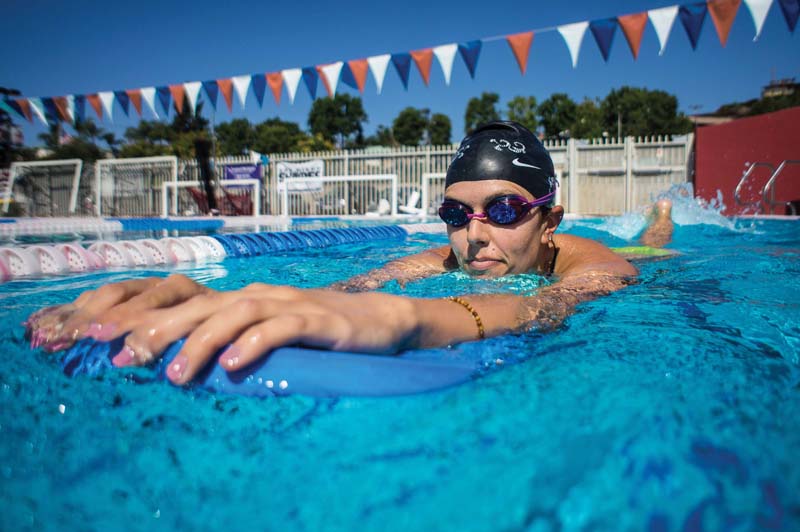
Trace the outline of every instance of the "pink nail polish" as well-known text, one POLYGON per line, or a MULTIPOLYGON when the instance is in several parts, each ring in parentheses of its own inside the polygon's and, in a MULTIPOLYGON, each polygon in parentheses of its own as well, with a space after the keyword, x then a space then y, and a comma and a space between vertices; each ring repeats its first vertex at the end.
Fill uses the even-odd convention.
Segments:
MULTIPOLYGON (((96 340, 105 342, 111 340, 117 336, 116 333, 117 328, 115 324, 108 324, 104 325, 96 323, 91 324, 96 326, 94 329, 95 333, 91 336, 96 340)), ((90 324, 90 328, 92 327, 90 324)))
POLYGON ((97 337, 104 327, 100 324, 95 322, 92 322, 83 334, 83 337, 89 337, 94 339, 98 339, 97 337))
POLYGON ((123 367, 128 366, 132 364, 135 358, 135 352, 129 346, 125 345, 120 351, 119 353, 112 358, 112 364, 116 367, 123 367))
POLYGON ((223 352, 219 359, 220 365, 227 370, 232 369, 238 366, 239 361, 241 353, 239 348, 233 345, 231 345, 223 352))
POLYGON ((184 355, 179 354, 168 364, 166 373, 169 379, 174 383, 178 383, 182 378, 188 364, 188 358, 184 355))

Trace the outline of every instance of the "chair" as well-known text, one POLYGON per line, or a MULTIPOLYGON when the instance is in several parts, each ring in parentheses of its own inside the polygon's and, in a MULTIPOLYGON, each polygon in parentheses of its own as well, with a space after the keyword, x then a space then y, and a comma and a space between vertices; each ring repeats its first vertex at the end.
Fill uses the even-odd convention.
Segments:
POLYGON ((398 207, 398 209, 401 213, 417 215, 423 215, 423 208, 417 208, 416 206, 420 199, 421 194, 418 190, 414 190, 409 197, 407 203, 398 207))

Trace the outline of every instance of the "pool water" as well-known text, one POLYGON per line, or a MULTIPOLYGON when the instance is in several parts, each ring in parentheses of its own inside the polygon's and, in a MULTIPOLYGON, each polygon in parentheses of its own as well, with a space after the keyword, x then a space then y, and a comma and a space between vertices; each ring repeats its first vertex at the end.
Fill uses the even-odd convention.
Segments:
MULTIPOLYGON (((0 286, 0 313, 6 325, 0 331, 0 518, 1 530, 135 530, 236 528, 262 530, 799 530, 800 526, 800 237, 797 221, 728 220, 691 205, 676 205, 675 258, 642 264, 639 284, 582 306, 556 332, 505 336, 461 345, 489 363, 501 358, 505 363, 466 384, 434 393, 403 397, 316 399, 300 396, 261 400, 182 390, 147 378, 148 370, 116 371, 97 377, 65 378, 50 355, 27 348, 19 322, 41 306, 66 302, 85 289, 133 276, 166 275, 166 270, 103 273, 33 281, 16 281, 0 286)), ((384 241, 187 267, 182 272, 219 289, 235 289, 254 281, 320 286, 375 267, 392 258, 446 242, 443 236, 417 235, 402 241, 384 241)), ((527 275, 490 283, 450 274, 400 287, 392 283, 385 290, 428 298, 456 293, 536 290, 545 280, 527 275)), ((640 214, 614 218, 566 221, 564 231, 626 246, 642 226, 640 214)))

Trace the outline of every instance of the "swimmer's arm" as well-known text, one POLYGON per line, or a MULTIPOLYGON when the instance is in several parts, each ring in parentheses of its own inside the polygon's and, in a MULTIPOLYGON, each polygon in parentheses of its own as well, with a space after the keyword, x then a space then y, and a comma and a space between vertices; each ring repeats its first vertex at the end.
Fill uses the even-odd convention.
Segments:
POLYGON ((666 199, 662 199, 655 203, 652 209, 652 220, 640 238, 640 241, 643 245, 655 248, 661 248, 671 242, 674 226, 671 216, 671 212, 672 202, 666 199))
POLYGON ((449 271, 457 267, 451 251, 450 246, 443 246, 392 261, 382 267, 331 285, 330 289, 348 292, 359 292, 375 290, 387 283, 394 280, 403 285, 408 282, 418 280, 449 271))

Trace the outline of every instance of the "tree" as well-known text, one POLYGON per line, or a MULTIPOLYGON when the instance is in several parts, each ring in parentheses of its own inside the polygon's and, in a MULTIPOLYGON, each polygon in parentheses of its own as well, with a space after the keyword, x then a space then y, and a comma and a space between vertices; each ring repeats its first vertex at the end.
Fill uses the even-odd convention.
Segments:
POLYGON ((516 96, 508 102, 508 107, 507 116, 509 120, 515 121, 521 124, 530 130, 535 132, 538 126, 537 113, 537 102, 535 96, 522 97, 524 96, 516 96))
POLYGON ((657 134, 666 134, 683 133, 691 130, 691 123, 683 114, 678 112, 678 102, 676 97, 663 91, 638 88, 624 86, 624 87, 610 91, 601 104, 604 126, 615 135, 619 132, 623 136, 641 136, 657 134))
POLYGON ((362 124, 368 120, 367 115, 364 110, 361 98, 343 94, 338 94, 332 98, 322 98, 314 101, 308 116, 308 125, 313 136, 319 136, 328 141, 333 142, 340 147, 344 147, 349 142, 356 147, 363 142, 363 129, 362 124))
POLYGON ((416 146, 420 145, 426 137, 429 121, 429 114, 431 112, 427 109, 417 109, 413 107, 407 107, 400 112, 393 122, 392 131, 394 139, 401 145, 416 146))
POLYGON ((370 136, 365 139, 365 145, 372 146, 396 146, 397 144, 393 136, 391 128, 383 125, 379 125, 376 130, 375 134, 370 136))
POLYGON ((297 123, 284 121, 276 117, 274 118, 265 120, 254 127, 253 141, 251 146, 254 151, 265 154, 287 152, 297 150, 299 141, 306 136, 297 123))
POLYGON ((246 119, 241 118, 232 120, 229 122, 219 124, 216 128, 217 146, 218 153, 221 155, 240 155, 247 154, 248 150, 252 149, 255 131, 251 123, 246 119))
POLYGON ((602 112, 594 100, 587 98, 576 106, 575 120, 570 128, 571 136, 575 138, 585 139, 602 137, 603 129, 602 112))
POLYGON ((540 104, 538 108, 539 117, 546 137, 550 138, 567 137, 571 136, 570 128, 574 125, 577 111, 577 107, 574 101, 565 93, 554 93, 540 104))
POLYGON ((488 122, 500 119, 500 114, 496 107, 499 100, 499 95, 495 93, 484 92, 480 98, 474 97, 469 100, 467 106, 465 114, 465 133, 469 134, 473 130, 479 125, 488 122))
POLYGON ((435 113, 431 116, 428 127, 430 144, 435 145, 443 145, 451 143, 451 122, 448 116, 440 113, 435 113))
POLYGON ((177 112, 171 124, 172 129, 176 134, 191 132, 207 131, 209 123, 209 121, 202 116, 203 102, 198 102, 194 111, 192 110, 187 97, 185 95, 181 112, 177 112))

